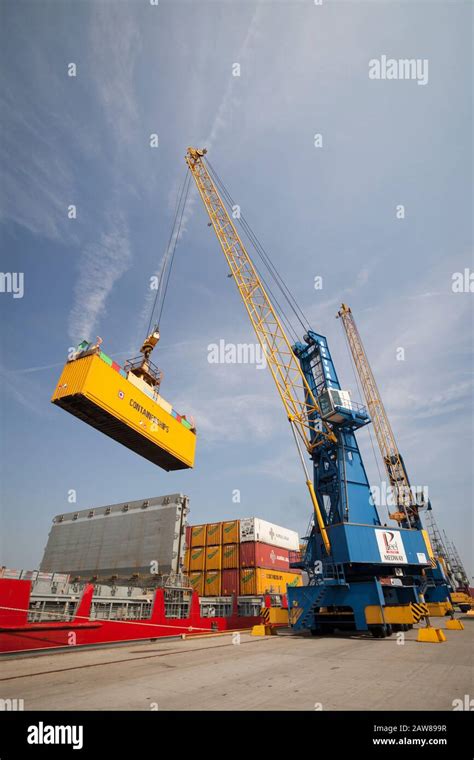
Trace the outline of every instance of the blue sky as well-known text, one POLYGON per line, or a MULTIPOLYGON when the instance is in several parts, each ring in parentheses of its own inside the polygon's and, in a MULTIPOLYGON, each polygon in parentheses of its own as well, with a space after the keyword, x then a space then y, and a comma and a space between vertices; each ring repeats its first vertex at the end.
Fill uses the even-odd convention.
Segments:
MULTIPOLYGON (((78 508, 180 491, 190 495, 192 523, 256 514, 304 532, 311 511, 292 438, 269 374, 251 365, 214 365, 208 363, 208 345, 222 339, 233 343, 254 341, 250 325, 200 201, 191 194, 171 281, 155 359, 164 372, 163 394, 177 409, 195 416, 199 435, 195 470, 177 474, 162 471, 48 403, 69 347, 84 337, 102 336, 105 350, 120 362, 136 354, 148 324, 150 301, 149 279, 161 266, 188 145, 207 146, 212 162, 318 332, 327 336, 343 387, 356 388, 340 324, 334 318, 341 300, 352 306, 413 483, 427 486, 439 521, 453 539, 472 574, 472 293, 452 293, 452 274, 472 265, 471 227, 472 133, 470 10, 469 3, 385 2, 197 2, 99 1, 2 3, 3 135, 0 143, 2 272, 24 272, 24 298, 1 292, 2 519, 1 562, 14 567, 38 567, 53 515, 70 509, 68 489, 76 489, 78 508), (429 82, 369 80, 368 61, 382 56, 429 59, 429 82), (159 134, 159 148, 150 149, 149 134, 159 134), (68 205, 77 205, 77 220, 67 219, 68 205), (67 77, 68 63, 77 63, 77 77, 67 77), (323 135, 323 148, 314 148, 314 133, 323 135), (396 205, 405 205, 405 219, 396 219, 396 205), (241 77, 231 76, 234 62, 241 63, 241 77), (396 361, 396 348, 405 348, 405 361, 396 361), (240 505, 231 501, 234 488, 241 491, 240 505), (314 277, 323 277, 323 289, 314 290, 314 277)), ((366 430, 358 436, 372 484, 380 481, 366 430)))

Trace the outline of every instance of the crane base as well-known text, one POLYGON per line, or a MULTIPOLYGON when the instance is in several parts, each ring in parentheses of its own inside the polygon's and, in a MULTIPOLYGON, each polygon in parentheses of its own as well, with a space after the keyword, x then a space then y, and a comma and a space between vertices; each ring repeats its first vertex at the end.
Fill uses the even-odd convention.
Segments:
POLYGON ((453 608, 450 602, 427 602, 428 609, 430 617, 444 617, 453 611, 453 608))
POLYGON ((464 627, 463 622, 457 619, 452 619, 446 622, 446 629, 451 630, 464 630, 464 627))
POLYGON ((437 629, 433 627, 419 628, 417 640, 418 642, 435 643, 441 643, 446 641, 446 637, 444 633, 441 629, 437 629))
POLYGON ((256 636, 261 636, 276 635, 276 632, 272 626, 259 624, 253 626, 251 631, 251 635, 256 636))

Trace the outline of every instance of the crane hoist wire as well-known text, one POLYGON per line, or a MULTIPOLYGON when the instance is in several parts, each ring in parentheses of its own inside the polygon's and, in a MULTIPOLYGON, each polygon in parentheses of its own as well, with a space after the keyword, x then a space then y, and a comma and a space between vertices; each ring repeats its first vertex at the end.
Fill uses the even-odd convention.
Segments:
MULTIPOLYGON (((275 281, 281 292, 305 332, 310 327, 309 321, 299 306, 296 300, 261 243, 251 228, 244 215, 241 214, 237 221, 243 230, 262 261, 275 281)), ((208 159, 206 163, 215 182, 225 197, 230 206, 234 206, 235 202, 225 185, 208 159)))
MULTIPOLYGON (((273 306, 277 314, 287 331, 295 342, 298 340, 298 335, 288 318, 278 299, 272 290, 268 282, 252 258, 253 265, 260 279, 271 298, 273 306)), ((219 189, 230 208, 235 205, 234 201, 223 184, 212 170, 208 162, 206 161, 209 173, 214 183, 219 189)), ((243 223, 238 224, 243 230, 252 247, 261 258, 261 256, 256 245, 252 239, 253 234, 250 228, 247 230, 243 223)), ((270 275, 274 277, 273 273, 269 270, 270 275)))
MULTIPOLYGON (((162 316, 181 228, 189 191, 191 174, 188 168, 179 193, 170 234, 163 258, 163 264, 151 313, 148 328, 149 333, 152 326, 154 317, 158 309, 158 317, 155 321, 157 326, 159 327, 162 316)), ((281 293, 305 333, 310 327, 309 322, 292 293, 280 274, 266 251, 242 213, 238 221, 246 236, 281 293)), ((266 288, 283 323, 295 342, 299 340, 297 333, 275 294, 262 273, 256 268, 259 275, 266 288)), ((216 185, 229 205, 234 206, 235 202, 225 185, 211 164, 207 161, 210 173, 216 185)))
MULTIPOLYGON (((259 257, 278 287, 296 319, 300 323, 305 333, 310 327, 309 321, 300 307, 292 293, 277 269, 263 246, 251 228, 244 215, 240 213, 240 217, 237 220, 254 248, 259 257)), ((230 206, 234 206, 235 202, 230 193, 209 160, 208 158, 206 162, 213 180, 230 206)), ((259 272, 259 274, 282 315, 287 319, 284 311, 259 272)), ((297 334, 287 321, 285 326, 290 327, 290 331, 297 340, 297 334)))
POLYGON ((147 333, 150 333, 155 314, 159 307, 158 317, 155 324, 159 327, 163 311, 176 251, 181 229, 191 181, 191 175, 188 168, 179 192, 172 226, 170 234, 163 258, 163 265, 160 272, 158 285, 150 317, 147 333))

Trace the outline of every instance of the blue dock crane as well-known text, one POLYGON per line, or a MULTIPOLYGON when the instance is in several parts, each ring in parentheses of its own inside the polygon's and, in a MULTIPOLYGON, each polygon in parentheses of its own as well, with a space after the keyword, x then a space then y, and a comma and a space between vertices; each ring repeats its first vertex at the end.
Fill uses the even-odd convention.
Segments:
MULTIPOLYGON (((323 336, 309 330, 301 343, 292 345, 283 326, 284 317, 269 296, 268 288, 248 253, 220 193, 234 206, 230 195, 215 171, 205 159, 206 150, 189 147, 185 158, 223 252, 256 335, 261 345, 291 428, 305 474, 306 483, 313 508, 312 525, 303 555, 294 559, 293 567, 300 567, 306 572, 308 581, 304 587, 288 587, 289 622, 295 632, 308 629, 315 634, 342 628, 354 629, 382 637, 424 620, 427 626, 419 630, 418 641, 445 641, 443 632, 431 627, 423 594, 422 571, 431 565, 430 550, 422 532, 408 527, 389 528, 381 524, 371 493, 355 434, 357 430, 370 422, 367 410, 351 401, 349 393, 341 389, 326 340, 323 336), (308 472, 308 455, 313 472, 308 472)), ((257 238, 246 228, 247 234, 252 242, 257 238)), ((264 251, 263 261, 269 261, 264 251)), ((272 264, 268 269, 276 273, 272 264)))
POLYGON ((300 567, 308 574, 308 586, 288 589, 290 621, 295 630, 309 628, 314 635, 340 628, 370 631, 376 636, 385 636, 398 629, 402 630, 429 615, 424 598, 420 570, 431 566, 429 551, 423 535, 419 530, 402 528, 392 529, 382 524, 373 499, 355 433, 359 429, 371 422, 366 408, 352 401, 348 392, 342 391, 326 338, 309 330, 303 342, 292 346, 308 383, 319 402, 320 421, 331 424, 337 442, 323 440, 312 452, 314 487, 319 503, 324 505, 323 516, 331 546, 329 555, 325 550, 317 526, 313 525, 302 557, 292 567, 300 567))

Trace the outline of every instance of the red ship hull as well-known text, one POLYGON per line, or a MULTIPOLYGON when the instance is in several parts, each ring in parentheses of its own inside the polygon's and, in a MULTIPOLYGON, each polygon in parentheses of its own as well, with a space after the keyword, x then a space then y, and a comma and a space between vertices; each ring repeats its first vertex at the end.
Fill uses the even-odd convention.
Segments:
POLYGON ((0 578, 0 654, 7 654, 41 650, 49 650, 76 646, 81 647, 185 635, 189 636, 249 628, 260 622, 260 617, 239 615, 237 611, 237 600, 234 599, 233 613, 227 617, 201 617, 198 593, 193 592, 188 618, 165 617, 164 593, 162 589, 156 589, 150 618, 138 620, 118 620, 94 619, 90 616, 94 590, 94 584, 86 584, 73 617, 68 620, 63 620, 31 623, 28 619, 32 581, 0 578))

